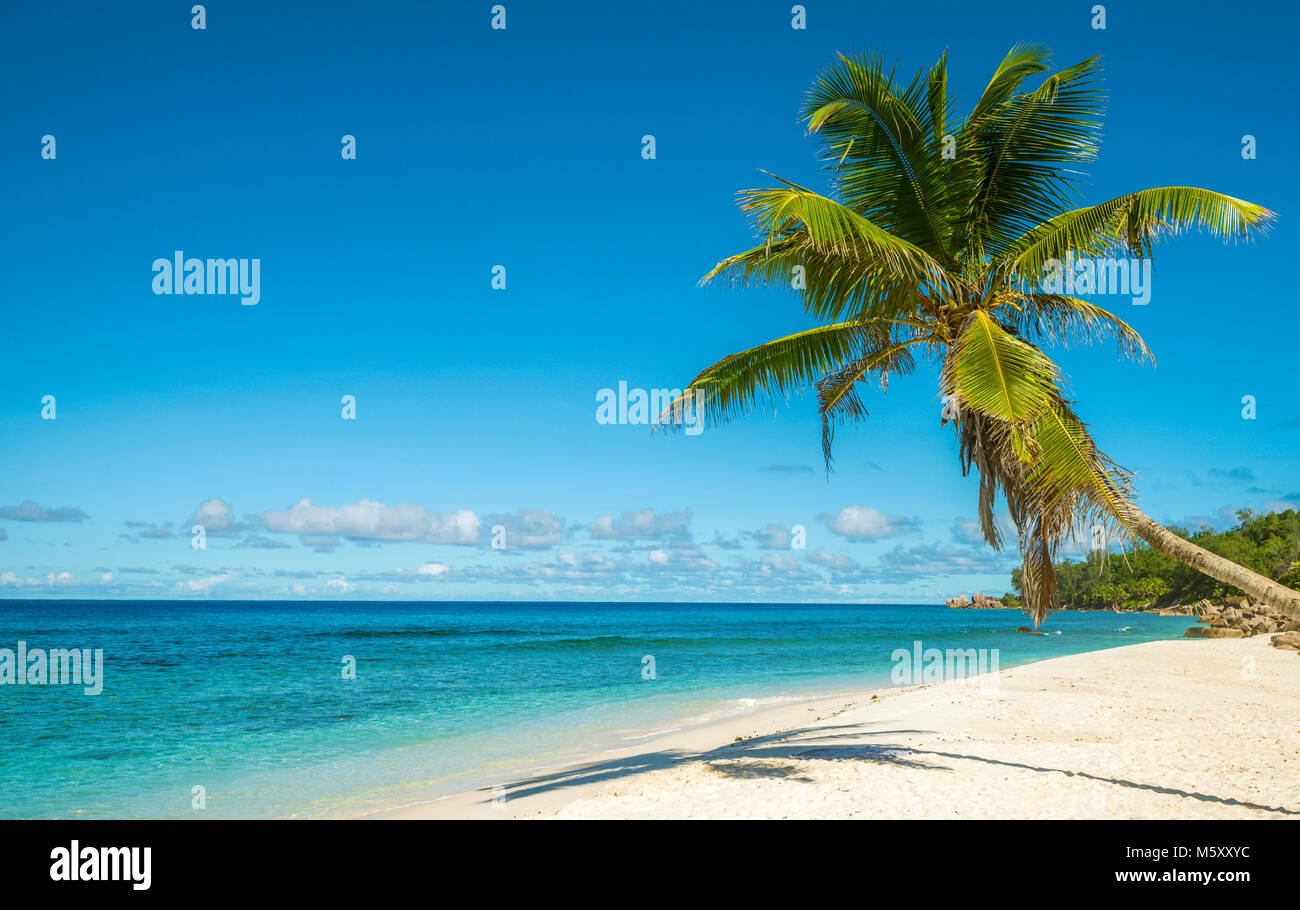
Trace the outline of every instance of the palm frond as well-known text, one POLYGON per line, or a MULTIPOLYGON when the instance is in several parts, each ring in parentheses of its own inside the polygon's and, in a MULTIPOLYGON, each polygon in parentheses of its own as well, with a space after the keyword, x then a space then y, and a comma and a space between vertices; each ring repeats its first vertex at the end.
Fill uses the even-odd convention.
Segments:
POLYGON ((1137 331, 1114 313, 1083 299, 1059 294, 1009 292, 1001 297, 999 315, 1024 336, 1061 344, 1080 343, 1090 344, 1109 336, 1115 338, 1120 356, 1154 364, 1155 356, 1137 331))
MULTIPOLYGON (((920 247, 941 262, 951 262, 949 246, 954 215, 947 202, 947 163, 941 154, 942 134, 935 135, 933 101, 939 100, 932 92, 937 83, 920 73, 907 87, 896 85, 880 56, 841 56, 835 65, 819 76, 810 89, 801 112, 810 132, 823 138, 825 159, 831 164, 837 193, 850 208, 892 233, 920 247)), ((937 108, 946 119, 946 107, 937 108)))
POLYGON ((1054 567, 1058 538, 1040 517, 1035 517, 1022 533, 1022 562, 1021 585, 1022 602, 1029 613, 1036 629, 1048 614, 1060 608, 1059 589, 1054 567))
POLYGON ((726 357, 701 372, 663 412, 658 422, 670 428, 676 425, 668 417, 674 407, 680 407, 688 396, 703 396, 696 404, 703 407, 706 423, 715 424, 771 408, 779 400, 785 401, 793 393, 812 384, 844 363, 859 356, 871 333, 879 330, 866 323, 852 321, 832 324, 792 334, 726 357))
POLYGON ((1075 192, 1074 175, 1066 168, 1094 158, 1101 124, 1103 96, 1097 77, 1098 59, 1094 58, 1048 77, 1034 92, 1017 95, 970 122, 962 133, 963 149, 978 161, 965 228, 968 255, 980 263, 986 254, 995 256, 1026 231, 1068 209, 1075 192))
POLYGON ((973 127, 981 121, 985 115, 997 109, 1011 98, 1025 79, 1048 69, 1051 52, 1044 44, 1021 43, 1013 46, 995 71, 988 85, 967 119, 967 125, 973 127))
POLYGON ((925 251, 873 223, 847 206, 776 176, 769 174, 786 185, 776 188, 755 188, 738 194, 741 209, 750 214, 759 233, 768 243, 784 238, 792 231, 802 232, 813 250, 843 258, 867 262, 919 284, 941 278, 943 268, 925 251))
POLYGON ((1178 186, 1146 189, 1118 197, 1099 204, 1062 213, 1027 231, 992 264, 1004 280, 1023 283, 1039 283, 1049 260, 1063 261, 1068 253, 1090 257, 1123 254, 1149 257, 1155 241, 1192 229, 1201 229, 1227 241, 1248 240, 1266 231, 1276 214, 1261 205, 1197 187, 1178 186))
POLYGON ((869 373, 876 373, 883 389, 887 392, 889 376, 893 373, 908 375, 915 369, 915 360, 908 350, 909 346, 926 341, 921 337, 914 337, 909 340, 885 344, 846 364, 817 383, 818 408, 822 426, 822 449, 827 472, 831 469, 834 430, 837 424, 858 421, 866 417, 868 413, 859 396, 857 386, 869 373))
POLYGON ((1051 405, 1054 398, 1059 372, 1054 363, 1037 348, 1009 333, 987 312, 977 309, 966 321, 948 352, 940 382, 945 392, 956 396, 960 406, 1012 423, 1029 420, 1051 405))
POLYGON ((948 52, 946 49, 929 72, 927 84, 927 99, 932 132, 931 145, 942 148, 948 123, 952 116, 952 110, 948 96, 948 85, 947 66, 948 52))
POLYGON ((1077 531, 1091 525, 1102 525, 1107 529, 1108 537, 1124 537, 1131 529, 1130 501, 1132 493, 1129 474, 1114 464, 1095 444, 1083 423, 1062 399, 1039 415, 1030 433, 1035 456, 1025 475, 1023 483, 1033 512, 1070 516, 1070 531, 1077 531))
POLYGON ((841 204, 791 183, 782 188, 749 190, 741 193, 742 207, 753 215, 764 244, 722 260, 701 279, 702 286, 722 277, 734 284, 794 285, 795 272, 802 271, 801 297, 808 312, 818 319, 834 321, 904 315, 914 310, 917 295, 951 296, 950 282, 942 267, 924 251, 878 227, 841 204))

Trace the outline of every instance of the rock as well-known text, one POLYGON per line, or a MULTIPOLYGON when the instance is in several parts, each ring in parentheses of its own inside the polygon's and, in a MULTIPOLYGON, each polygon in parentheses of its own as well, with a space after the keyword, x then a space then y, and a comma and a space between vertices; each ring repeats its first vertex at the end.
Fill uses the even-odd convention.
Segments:
POLYGON ((1286 620, 1282 622, 1279 631, 1283 633, 1298 631, 1300 631, 1300 620, 1286 620))
POLYGON ((1272 623, 1266 619, 1260 618, 1255 618, 1249 625, 1248 635, 1255 635, 1265 633, 1272 630, 1272 623))
POLYGON ((1225 598, 1226 603, 1239 608, 1242 609, 1250 605, 1250 601, 1246 596, 1234 595, 1225 598))
POLYGON ((1046 633, 1036 629, 1022 626, 1017 628, 1016 632, 1038 635, 1046 635, 1046 633))
POLYGON ((1218 627, 1197 626, 1188 629, 1185 633, 1184 638, 1203 638, 1208 639, 1244 637, 1244 633, 1238 629, 1218 627))
POLYGON ((1194 615, 1201 616, 1213 614, 1218 612, 1218 608, 1208 600, 1203 599, 1196 604, 1190 607, 1190 612, 1194 615))
POLYGON ((1009 609, 1008 605, 998 598, 991 598, 978 591, 969 597, 963 595, 947 598, 945 602, 948 608, 959 609, 1009 609))
POLYGON ((1225 607, 1220 614, 1224 621, 1231 624, 1243 618, 1243 614, 1239 609, 1232 607, 1225 607))
POLYGON ((1293 631, 1272 636, 1271 641, 1272 646, 1280 648, 1300 651, 1300 631, 1293 631))

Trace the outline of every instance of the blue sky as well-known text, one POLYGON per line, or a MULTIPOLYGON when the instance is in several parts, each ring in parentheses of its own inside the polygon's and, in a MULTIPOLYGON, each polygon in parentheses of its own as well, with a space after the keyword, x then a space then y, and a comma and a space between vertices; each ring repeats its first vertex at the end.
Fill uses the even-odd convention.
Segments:
POLYGON ((679 387, 719 357, 810 325, 792 291, 697 289, 699 276, 753 238, 733 194, 770 181, 756 167, 820 189, 826 181, 795 115, 803 90, 838 51, 879 51, 910 75, 949 48, 951 88, 968 107, 1013 42, 1048 43, 1061 67, 1103 53, 1110 99, 1104 142, 1084 192, 1092 203, 1149 185, 1198 184, 1270 206, 1281 218, 1262 243, 1235 248, 1195 235, 1158 249, 1151 304, 1106 301, 1146 336, 1159 369, 1117 362, 1110 346, 1057 352, 1082 414, 1109 455, 1136 473, 1141 505, 1161 521, 1224 523, 1234 508, 1296 505, 1300 409, 1293 395, 1297 185, 1289 165, 1300 142, 1294 118, 1279 118, 1293 74, 1296 13, 1290 4, 1109 3, 1105 31, 1091 28, 1090 3, 877 5, 809 2, 805 31, 790 28, 790 3, 710 4, 507 3, 507 29, 490 29, 491 3, 264 4, 208 3, 206 30, 192 30, 188 4, 29 4, 8 9, 0 36, 0 154, 7 218, 0 397, 0 596, 931 601, 968 590, 1004 591, 1012 562, 972 538, 976 483, 959 475, 951 431, 939 429, 935 376, 923 370, 868 395, 869 422, 837 434, 837 472, 823 474, 813 399, 796 399, 773 415, 687 437, 595 422, 596 392, 603 387, 679 387), (154 295, 152 262, 179 249, 188 256, 261 259, 261 301, 253 307, 223 295, 154 295), (341 396, 356 396, 356 420, 341 419, 341 396), (195 521, 207 527, 206 549, 190 546, 195 521), (1242 396, 1256 396, 1257 419, 1242 420, 1242 396), (356 136, 356 160, 340 157, 343 135, 356 136), (1242 160, 1245 134, 1256 136, 1258 158, 1242 160), (491 288, 493 265, 506 266, 506 289, 491 288), (643 135, 656 137, 656 159, 641 158, 643 135), (42 159, 42 136, 55 136, 57 158, 42 159), (806 549, 790 548, 793 526, 806 528, 806 549), (506 549, 489 545, 495 524, 506 528, 506 549), (55 396, 56 420, 41 419, 45 395, 55 396))

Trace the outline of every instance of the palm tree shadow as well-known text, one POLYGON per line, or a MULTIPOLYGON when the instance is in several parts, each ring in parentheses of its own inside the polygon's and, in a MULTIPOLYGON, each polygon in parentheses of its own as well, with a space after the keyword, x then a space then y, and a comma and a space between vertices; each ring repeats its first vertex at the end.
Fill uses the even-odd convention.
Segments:
POLYGON ((792 748, 751 750, 731 758, 715 758, 707 761, 708 767, 716 773, 737 779, 778 778, 813 784, 815 779, 807 776, 807 768, 787 763, 792 760, 857 761, 908 768, 945 771, 950 769, 910 758, 911 750, 906 747, 889 745, 845 745, 799 749, 792 748))
POLYGON ((932 751, 925 754, 955 759, 977 761, 1000 766, 1023 769, 1043 773, 1057 773, 1127 788, 1142 790, 1228 806, 1238 806, 1281 815, 1300 816, 1300 811, 1281 806, 1269 806, 1228 797, 1222 797, 1209 794, 1097 775, 1082 771, 1074 771, 1058 768, 1048 768, 966 754, 932 751))
MULTIPOLYGON (((952 767, 935 759, 970 761, 1043 773, 1057 773, 1112 785, 1227 806, 1237 806, 1285 816, 1300 816, 1300 811, 1281 806, 1268 806, 1233 798, 1059 768, 1044 767, 968 754, 919 749, 891 743, 861 744, 863 736, 879 737, 929 733, 933 731, 907 730, 870 731, 862 724, 842 724, 824 727, 800 728, 734 742, 706 752, 659 750, 579 765, 515 781, 504 788, 509 799, 520 799, 578 786, 626 779, 688 761, 706 763, 714 772, 738 779, 779 779, 811 783, 807 767, 792 762, 825 761, 859 761, 918 770, 953 771, 952 767), (850 738, 854 743, 839 742, 850 738)), ((502 788, 483 788, 485 795, 498 796, 502 788)))
MULTIPOLYGON (((564 768, 554 772, 518 780, 503 788, 508 799, 526 798, 565 788, 622 779, 673 766, 687 760, 708 763, 721 773, 731 772, 736 777, 780 777, 803 772, 791 766, 772 765, 764 775, 752 767, 746 771, 740 759, 791 759, 828 757, 817 754, 819 747, 808 748, 812 743, 843 738, 857 738, 863 735, 862 725, 847 724, 813 728, 801 728, 739 741, 711 750, 699 753, 676 750, 660 750, 564 768), (804 737, 810 737, 803 742, 778 748, 770 746, 804 737), (852 732, 828 733, 832 729, 852 732)), ((907 762, 900 754, 909 750, 904 747, 888 745, 866 746, 820 747, 834 750, 839 757, 902 764, 907 762)), ((499 796, 501 788, 482 788, 485 797, 499 796)), ((887 731, 894 735, 930 732, 913 730, 887 731)))

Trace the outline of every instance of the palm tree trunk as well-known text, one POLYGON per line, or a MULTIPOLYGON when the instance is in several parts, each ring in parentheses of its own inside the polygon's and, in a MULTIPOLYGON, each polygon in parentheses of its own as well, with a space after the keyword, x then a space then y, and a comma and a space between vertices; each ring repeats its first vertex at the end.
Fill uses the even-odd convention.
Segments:
POLYGON ((1243 591, 1251 600, 1275 607, 1294 619, 1300 619, 1300 593, 1215 554, 1172 533, 1135 507, 1131 506, 1130 526, 1134 532, 1159 552, 1225 584, 1243 591))

